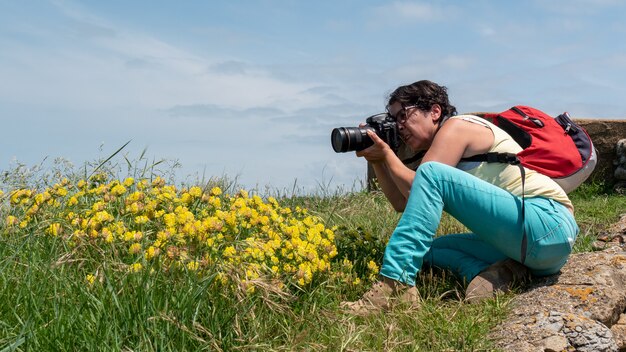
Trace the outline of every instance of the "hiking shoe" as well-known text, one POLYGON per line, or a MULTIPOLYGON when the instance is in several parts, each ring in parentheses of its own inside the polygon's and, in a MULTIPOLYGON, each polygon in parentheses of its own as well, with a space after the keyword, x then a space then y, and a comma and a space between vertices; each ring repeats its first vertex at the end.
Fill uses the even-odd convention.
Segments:
POLYGON ((493 298, 499 292, 505 293, 509 292, 514 283, 520 283, 524 281, 528 278, 529 274, 528 268, 513 259, 506 259, 492 264, 476 276, 469 284, 466 290, 466 300, 471 303, 476 303, 486 299, 493 298))
POLYGON ((383 280, 375 283, 370 290, 366 292, 360 300, 353 302, 341 302, 340 306, 346 313, 363 316, 389 310, 393 307, 399 304, 410 304, 411 307, 416 307, 419 303, 419 294, 415 286, 409 286, 388 278, 383 277, 383 280))

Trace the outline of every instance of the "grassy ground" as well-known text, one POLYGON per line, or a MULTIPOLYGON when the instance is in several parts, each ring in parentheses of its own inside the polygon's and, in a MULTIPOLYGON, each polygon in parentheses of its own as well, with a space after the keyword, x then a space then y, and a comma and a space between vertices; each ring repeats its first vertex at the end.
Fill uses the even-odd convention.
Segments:
MULTIPOLYGON (((486 333, 506 316, 510 295, 475 305, 466 304, 462 299, 463 286, 445 273, 422 272, 417 285, 424 302, 418 310, 397 309, 389 313, 363 318, 342 314, 338 309, 340 301, 356 299, 372 284, 371 262, 380 265, 384 244, 399 218, 381 194, 360 192, 350 194, 301 197, 278 197, 276 208, 287 223, 299 225, 308 221, 294 209, 308 209, 308 214, 316 216, 326 229, 334 229, 334 244, 337 253, 329 261, 328 270, 317 271, 308 282, 297 283, 296 278, 307 278, 299 271, 279 273, 272 281, 261 278, 246 280, 239 267, 249 262, 228 263, 223 254, 230 241, 244 243, 242 236, 259 237, 241 217, 229 230, 237 235, 230 239, 227 230, 221 247, 212 252, 207 249, 199 271, 196 262, 180 255, 175 263, 163 255, 148 262, 144 254, 127 254, 126 244, 66 235, 50 235, 55 223, 71 227, 61 215, 72 209, 50 211, 25 227, 10 226, 6 218, 17 211, 9 207, 9 194, 7 190, 0 212, 0 259, 0 351, 168 351, 295 350, 338 351, 476 351, 493 349, 491 343, 485 339, 486 333), (135 263, 143 263, 143 270, 129 270, 135 263)), ((588 251, 596 234, 615 220, 626 208, 626 197, 603 193, 600 186, 583 186, 572 195, 581 231, 575 251, 588 251)), ((445 215, 438 233, 459 232, 463 226, 445 215)), ((192 200, 185 204, 197 218, 213 209, 192 200)), ((120 208, 115 208, 113 199, 109 209, 117 218, 130 221, 122 209, 124 202, 118 201, 120 208)), ((183 244, 176 242, 179 249, 185 247, 191 253, 201 253, 192 238, 183 244)), ((151 218, 156 227, 144 230, 145 240, 159 231, 157 218, 151 218)), ((86 213, 102 198, 95 197, 83 200, 86 213)), ((227 195, 216 194, 223 204, 229 201, 227 195)), ((201 187, 206 194, 212 187, 201 187)), ((281 261, 297 260, 286 256, 281 261)))

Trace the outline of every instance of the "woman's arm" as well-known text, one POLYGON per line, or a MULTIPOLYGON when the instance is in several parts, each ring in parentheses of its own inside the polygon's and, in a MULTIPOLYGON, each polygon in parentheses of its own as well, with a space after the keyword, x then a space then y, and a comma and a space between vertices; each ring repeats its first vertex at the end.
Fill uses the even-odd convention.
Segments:
MULTIPOLYGON (((494 139, 493 133, 489 128, 463 120, 451 119, 444 124, 435 136, 430 147, 421 162, 434 161, 453 166, 457 165, 461 158, 487 152, 492 146, 494 139)), ((368 136, 374 141, 374 145, 362 151, 357 152, 357 156, 366 158, 372 165, 381 189, 396 211, 401 212, 405 208, 415 174, 415 172, 404 165, 390 147, 373 132, 368 131, 368 136)))
POLYGON ((378 181, 378 184, 388 200, 391 204, 394 209, 398 212, 402 212, 405 208, 408 197, 408 195, 404 195, 400 190, 396 184, 391 173, 386 164, 382 163, 374 163, 372 165, 378 181))
POLYGON ((485 126, 459 119, 450 119, 442 126, 435 136, 431 145, 421 162, 435 161, 456 167, 461 158, 468 157, 488 152, 492 147, 494 140, 493 132, 485 126))
POLYGON ((357 156, 366 158, 372 165, 381 189, 396 211, 400 212, 404 210, 409 195, 412 182, 415 175, 414 171, 405 166, 389 146, 372 131, 367 131, 369 137, 373 140, 374 144, 364 150, 357 152, 357 156))

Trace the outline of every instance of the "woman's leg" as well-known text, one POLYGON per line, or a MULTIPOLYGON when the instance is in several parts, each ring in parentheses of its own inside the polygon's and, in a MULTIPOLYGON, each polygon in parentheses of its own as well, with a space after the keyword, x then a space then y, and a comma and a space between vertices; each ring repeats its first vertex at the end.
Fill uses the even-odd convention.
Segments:
POLYGON ((439 268, 449 270, 461 279, 468 283, 479 273, 492 264, 507 258, 507 256, 502 253, 496 248, 482 240, 476 235, 472 233, 464 234, 450 234, 438 237, 433 240, 431 247, 424 258, 424 263, 439 268))
MULTIPOLYGON (((428 162, 421 165, 417 170, 405 211, 389 241, 386 249, 381 272, 383 276, 409 284, 414 285, 415 276, 422 266, 425 256, 431 247, 434 235, 441 219, 443 209, 457 219, 472 231, 484 244, 477 241, 473 246, 469 245, 465 253, 472 253, 473 258, 481 259, 481 251, 490 251, 486 244, 494 248, 498 256, 505 256, 519 261, 521 257, 521 245, 523 233, 521 211, 522 199, 506 191, 455 168, 436 162, 428 162)), ((566 259, 571 247, 568 241, 575 237, 577 229, 570 214, 563 214, 564 207, 555 202, 541 198, 526 199, 525 231, 528 238, 528 254, 526 264, 532 269, 546 273, 559 269, 566 259), (550 246, 559 248, 558 255, 545 259, 550 251, 542 249, 550 246), (566 226, 562 226, 563 222, 572 223, 566 226)), ((485 264, 477 262, 473 264, 468 262, 467 268, 456 270, 467 278, 477 274, 476 270, 485 264)), ((481 260, 488 264, 491 260, 486 257, 481 260)))

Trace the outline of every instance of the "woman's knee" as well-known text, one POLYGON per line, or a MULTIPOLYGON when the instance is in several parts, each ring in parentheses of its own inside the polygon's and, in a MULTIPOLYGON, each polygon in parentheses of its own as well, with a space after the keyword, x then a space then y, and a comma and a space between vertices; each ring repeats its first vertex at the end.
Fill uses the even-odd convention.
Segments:
POLYGON ((420 164, 416 171, 416 174, 435 174, 439 173, 443 169, 447 167, 449 168, 451 166, 435 161, 429 161, 424 163, 420 164))
POLYGON ((430 161, 422 164, 417 169, 413 184, 425 184, 434 185, 440 183, 441 179, 445 179, 444 175, 446 174, 449 169, 454 169, 448 165, 438 162, 434 161, 430 161))

